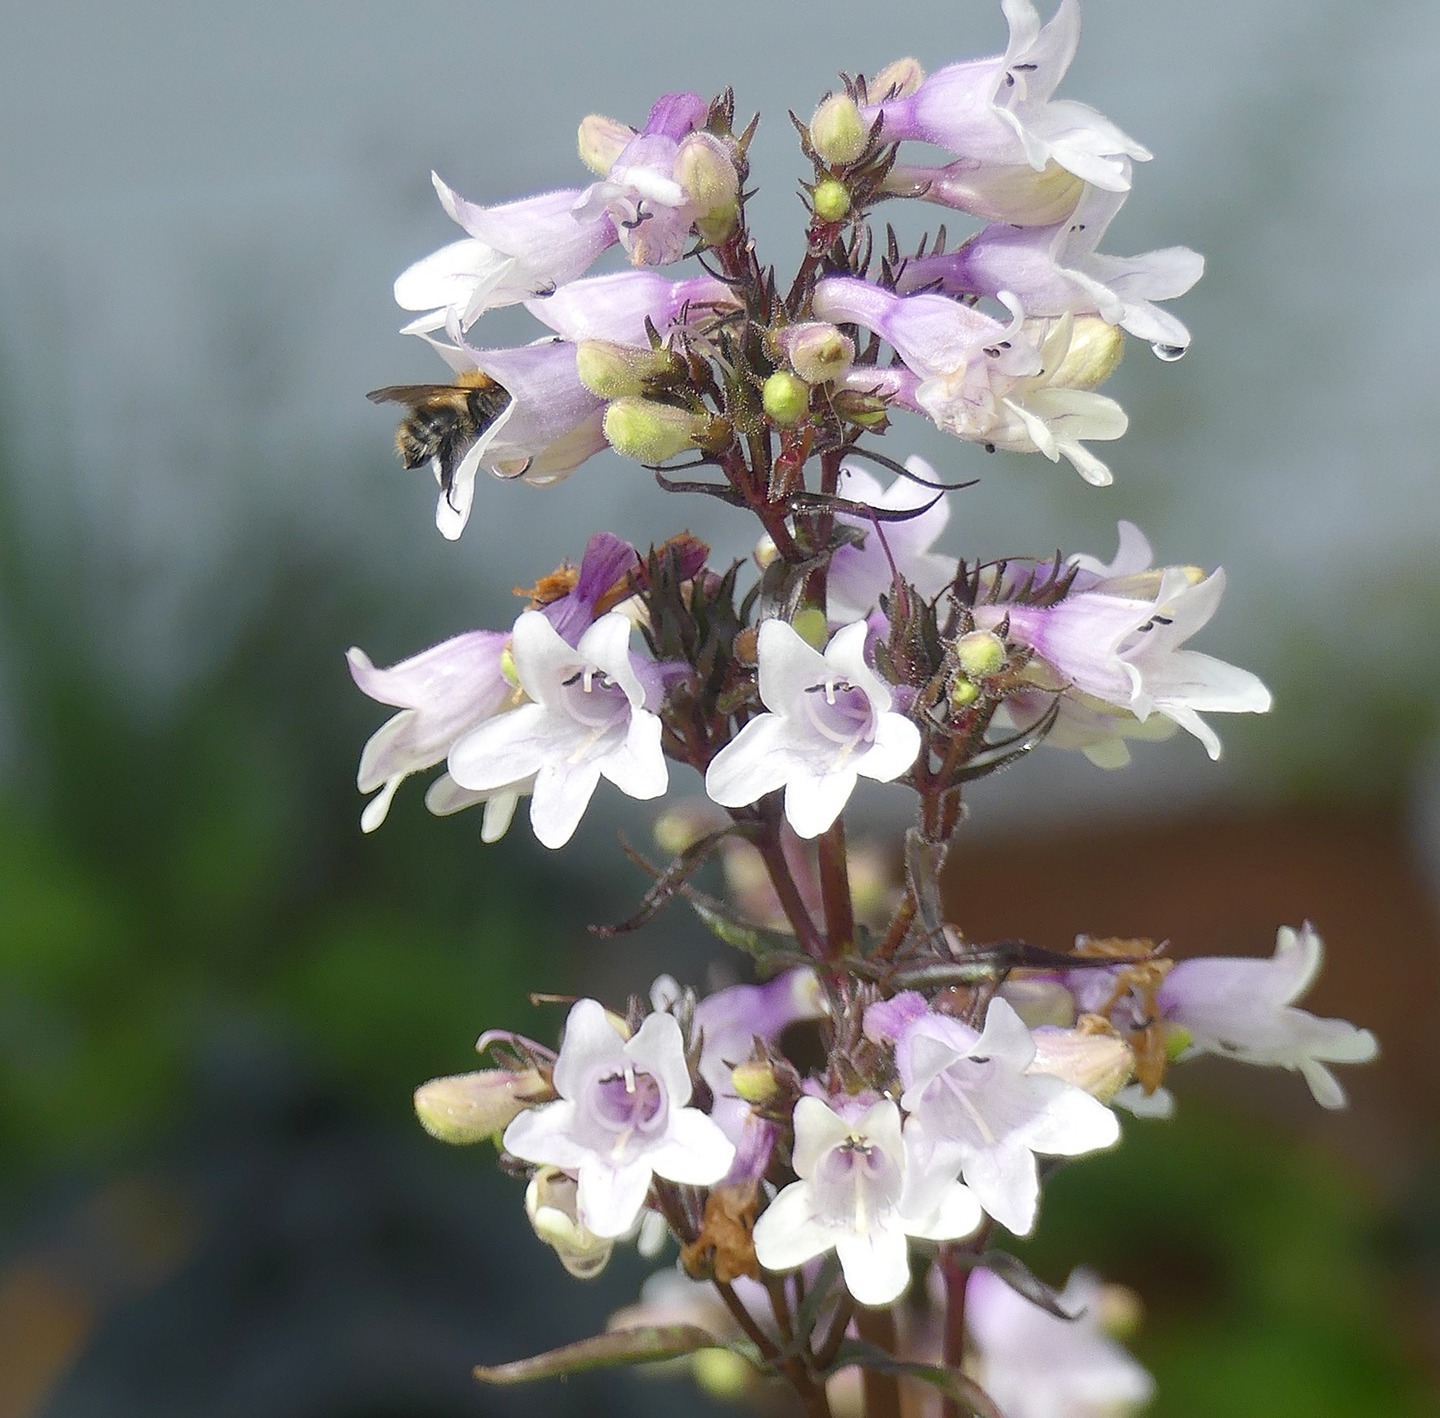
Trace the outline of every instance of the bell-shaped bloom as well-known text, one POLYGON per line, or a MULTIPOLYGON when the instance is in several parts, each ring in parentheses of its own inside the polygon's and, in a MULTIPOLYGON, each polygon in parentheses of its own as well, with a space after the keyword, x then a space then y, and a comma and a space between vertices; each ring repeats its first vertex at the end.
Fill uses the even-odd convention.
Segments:
POLYGON ((712 135, 699 130, 707 117, 709 105, 696 93, 662 95, 652 109, 644 129, 633 135, 613 158, 601 179, 579 194, 572 207, 577 220, 584 223, 604 217, 618 229, 620 241, 635 266, 670 264, 684 255, 699 226, 723 220, 726 211, 738 212, 739 179, 733 160, 724 145, 712 135))
POLYGON ((793 1166, 799 1180, 783 1188, 757 1220, 753 1234, 757 1259, 769 1271, 790 1271, 835 1248, 852 1298, 864 1305, 886 1305, 899 1298, 909 1284, 908 1237, 949 1241, 972 1233, 982 1221, 980 1207, 968 1188, 948 1178, 939 1188, 926 1188, 926 1199, 917 1206, 913 1157, 902 1132, 900 1112, 893 1100, 882 1099, 849 1121, 820 1099, 806 1095, 795 1105, 793 1166))
POLYGON ((464 331, 486 310, 515 304, 547 294, 582 274, 603 251, 620 239, 612 223, 602 214, 585 223, 577 222, 572 211, 581 189, 566 189, 485 208, 463 199, 432 173, 437 194, 448 215, 469 234, 467 238, 444 247, 408 268, 395 282, 395 300, 404 309, 425 312, 405 327, 404 333, 424 333, 453 325, 464 331))
POLYGON ((948 1015, 926 1014, 906 1029, 897 1048, 897 1062, 905 1088, 901 1101, 910 1115, 906 1131, 921 1157, 931 1186, 939 1187, 958 1172, 986 1212, 1018 1235, 1030 1234, 1035 1222, 1040 1192, 1036 1155, 1074 1156, 1111 1146, 1119 1139, 1119 1124, 1113 1112, 1082 1089, 1050 1074, 1030 1071, 1037 1058, 1034 1038, 1009 1004, 997 997, 989 1003, 983 1033, 948 1015))
POLYGON ((624 1235, 638 1220, 654 1176, 697 1187, 713 1185, 727 1173, 736 1150, 710 1118, 689 1104, 692 1084, 680 1029, 672 1015, 651 1013, 631 1038, 623 1038, 596 1000, 582 999, 571 1008, 552 1078, 559 1100, 522 1113, 509 1124, 503 1138, 504 1149, 517 1158, 558 1167, 577 1176, 576 1220, 595 1237, 607 1239, 624 1235))
POLYGON ((1163 358, 1176 358, 1188 348, 1190 335, 1183 323, 1154 303, 1183 295, 1203 274, 1203 257, 1187 248, 1173 247, 1124 258, 1101 255, 1096 248, 1127 194, 1091 187, 1070 217, 1054 225, 1021 227, 1008 223, 990 225, 952 252, 907 259, 900 276, 900 292, 938 287, 947 294, 998 297, 1002 291, 1012 293, 1029 317, 1094 314, 1151 344, 1163 358))
POLYGON ((976 606, 976 625, 990 630, 1007 620, 1010 640, 1026 645, 1052 668, 1079 699, 1074 712, 1082 717, 1068 728, 1095 736, 1085 745, 1092 756, 1112 754, 1126 730, 1120 716, 1144 723, 1157 714, 1198 737, 1213 760, 1221 755, 1220 739, 1200 715, 1207 712, 1266 712, 1271 706, 1270 692, 1248 671, 1180 646, 1215 615, 1226 583, 1223 569, 1206 576, 1194 567, 1152 569, 1149 543, 1134 524, 1120 522, 1117 558, 1107 567, 1088 557, 1071 558, 1078 572, 1067 595, 1053 606, 1034 606, 1016 602, 976 606))
POLYGON ((1086 442, 1121 437, 1128 421, 1117 403, 1091 389, 1094 361, 1078 363, 1069 358, 1075 326, 1068 320, 1028 323, 1020 306, 1007 291, 1001 298, 1012 314, 1008 325, 961 301, 930 292, 902 296, 853 277, 831 277, 818 283, 814 304, 816 314, 833 321, 858 323, 875 331, 896 350, 904 364, 902 372, 856 367, 846 379, 846 387, 883 395, 930 418, 941 430, 964 440, 1018 452, 1040 452, 1053 462, 1065 457, 1090 484, 1107 485, 1113 478, 1108 468, 1084 446, 1086 442))
MULTIPOLYGON (((995 1273, 976 1268, 966 1283, 965 1304, 966 1332, 975 1349, 966 1367, 1006 1418, 1124 1418, 1147 1403, 1155 1392, 1152 1378, 1123 1347, 1105 1333, 1104 1323, 1109 1294, 1092 1274, 1074 1271, 1058 1300, 1073 1319, 1062 1319, 1023 1297, 995 1273)), ((1120 1306, 1129 1309, 1129 1304, 1121 1293, 1120 1306)))
POLYGON ((1010 31, 1004 54, 952 65, 930 74, 912 92, 861 108, 866 121, 882 120, 881 138, 888 143, 916 139, 946 148, 976 165, 1003 167, 1027 164, 1039 174, 1052 162, 1096 187, 1123 191, 1130 185, 1128 159, 1145 160, 1151 154, 1090 106, 1052 97, 1074 56, 1080 33, 1079 0, 1062 0, 1053 18, 1042 27, 1032 0, 1002 0, 1010 31))
POLYGON ((869 521, 843 512, 835 520, 865 531, 863 544, 842 546, 833 553, 827 572, 827 613, 833 621, 851 621, 865 617, 876 607, 880 594, 890 594, 896 573, 914 586, 921 597, 932 600, 955 579, 957 560, 930 550, 949 522, 949 500, 936 489, 937 473, 925 460, 913 455, 904 464, 913 477, 899 476, 883 491, 878 479, 852 461, 843 464, 837 488, 839 497, 883 510, 925 509, 905 520, 869 521))
POLYGON ((1181 1058, 1196 1054, 1213 1054, 1252 1064, 1284 1067, 1302 1074, 1317 1102, 1329 1109, 1344 1107, 1347 1097, 1327 1064, 1369 1062, 1378 1055, 1375 1035, 1344 1020, 1321 1018, 1294 1006, 1315 980, 1323 960, 1323 941, 1308 923, 1298 930, 1281 927, 1272 959, 1204 958, 1178 961, 1161 984, 1156 997, 1166 1023, 1183 1027, 1188 1044, 1181 1058))
POLYGON ((513 672, 531 701, 479 726, 453 744, 448 760, 450 777, 462 788, 485 791, 533 780, 530 817, 537 839, 550 848, 562 847, 573 834, 602 776, 633 798, 648 799, 663 795, 669 776, 661 745, 661 724, 657 715, 645 708, 646 692, 629 650, 631 622, 619 611, 602 615, 572 647, 540 612, 530 611, 518 618, 512 635, 513 672))
POLYGON ((453 472, 448 491, 437 459, 436 476, 441 487, 436 516, 437 527, 448 540, 458 539, 468 520, 474 497, 476 475, 482 470, 500 479, 520 479, 537 487, 557 482, 606 446, 603 430, 604 403, 581 384, 577 371, 575 345, 555 340, 509 349, 477 349, 461 343, 447 344, 430 338, 430 343, 456 372, 479 370, 503 386, 511 399, 499 416, 480 432, 453 472))
POLYGON ((921 736, 913 721, 891 710, 892 692, 864 660, 867 625, 862 621, 845 626, 831 639, 823 655, 808 645, 788 623, 772 619, 761 624, 757 640, 759 694, 768 711, 753 718, 709 763, 705 787, 712 800, 726 807, 746 806, 783 787, 785 816, 800 838, 814 838, 828 829, 841 814, 860 776, 888 782, 905 773, 920 752, 921 736))
POLYGON ((649 270, 632 270, 576 280, 548 297, 527 302, 527 309, 564 340, 574 343, 594 339, 649 348, 648 321, 662 336, 674 329, 715 316, 715 312, 739 308, 733 290, 708 274, 676 282, 649 270))
POLYGON ((355 685, 371 698, 400 710, 373 734, 363 749, 356 781, 361 792, 376 794, 363 810, 361 828, 371 833, 383 823, 396 790, 406 777, 443 761, 458 738, 507 708, 514 698, 514 686, 503 676, 502 657, 508 636, 505 632, 473 631, 452 638, 385 669, 376 668, 364 651, 352 647, 346 655, 355 685))

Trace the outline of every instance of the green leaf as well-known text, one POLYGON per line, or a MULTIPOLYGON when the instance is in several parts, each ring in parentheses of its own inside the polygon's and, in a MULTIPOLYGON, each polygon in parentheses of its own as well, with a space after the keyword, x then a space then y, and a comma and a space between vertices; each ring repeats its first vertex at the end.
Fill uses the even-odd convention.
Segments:
POLYGON ((599 1369, 671 1359, 705 1348, 727 1348, 708 1331, 693 1325, 677 1324, 622 1329, 591 1337, 529 1358, 492 1366, 475 1366, 473 1375, 478 1381, 498 1385, 512 1385, 599 1369))

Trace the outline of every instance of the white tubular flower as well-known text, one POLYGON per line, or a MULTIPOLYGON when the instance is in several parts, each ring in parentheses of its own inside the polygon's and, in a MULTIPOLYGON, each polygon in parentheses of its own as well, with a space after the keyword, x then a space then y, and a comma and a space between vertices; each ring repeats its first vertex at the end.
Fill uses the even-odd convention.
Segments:
POLYGON ((1203 958, 1177 962, 1158 990, 1157 1001, 1167 1022, 1182 1026, 1190 1038, 1183 1056, 1213 1054, 1252 1064, 1283 1067, 1301 1073, 1318 1103, 1332 1110, 1346 1105, 1346 1093, 1326 1064, 1371 1062, 1379 1053, 1375 1035, 1344 1020, 1320 1018, 1293 1005, 1313 984, 1323 961, 1323 941, 1308 923, 1298 930, 1281 926, 1272 959, 1203 958))
POLYGON ((1021 1296, 993 1272, 976 1269, 966 1284, 966 1328, 975 1347, 972 1374, 1007 1418, 1123 1418, 1149 1401, 1155 1389, 1150 1375, 1104 1329, 1106 1300, 1115 1294, 1086 1271, 1075 1271, 1058 1299, 1074 1320, 1060 1319, 1021 1296))
POLYGON ((877 478, 851 461, 842 466, 837 492, 840 497, 885 510, 927 509, 904 521, 871 522, 841 512, 836 519, 866 532, 864 544, 840 546, 832 555, 827 575, 827 612, 833 620, 851 621, 865 617, 876 606, 879 595, 891 592, 896 569, 925 599, 934 599, 955 577, 957 560, 930 550, 945 529, 951 515, 947 497, 932 486, 938 479, 935 470, 923 459, 911 456, 904 465, 915 478, 898 477, 883 491, 877 478))
POLYGON ((611 1239, 624 1235, 639 1219, 653 1176, 688 1185, 709 1186, 724 1178, 736 1150, 710 1118, 688 1104, 693 1090, 679 1026, 670 1014, 651 1014, 627 1041, 609 1021, 603 1006, 593 999, 581 999, 571 1010, 552 1077, 559 1100, 521 1114, 506 1127, 503 1149, 522 1160, 548 1164, 577 1174, 576 1218, 595 1238, 611 1239))
POLYGON ((989 1004, 983 1034, 954 1018, 928 1013, 907 1029, 897 1050, 897 1061, 906 1090, 900 1101, 911 1115, 906 1130, 927 1162, 932 1184, 958 1172, 988 1213, 1019 1236, 1033 1230, 1040 1192, 1035 1154, 1073 1156, 1109 1147, 1119 1139, 1116 1115, 1082 1089, 1049 1074, 1030 1072, 1036 1056, 1035 1040, 1010 1005, 998 997, 989 1004))
POLYGON ((400 709, 365 744, 356 778, 361 793, 377 792, 362 812, 361 829, 371 833, 383 823, 396 790, 406 777, 443 761, 458 737, 504 710, 514 691, 502 673, 501 660, 507 636, 502 632, 474 631, 452 638, 386 669, 376 668, 364 651, 353 647, 346 653, 352 677, 358 687, 371 698, 400 709))
POLYGON ((537 838, 547 847, 558 848, 570 839, 602 776, 633 798, 648 799, 663 795, 668 782, 659 718, 644 707, 645 692, 630 657, 631 621, 619 611, 601 616, 572 647, 539 611, 522 613, 514 628, 512 643, 515 675, 531 702, 487 722, 455 742, 449 756, 449 774, 458 787, 475 791, 513 790, 533 778, 531 821, 537 838))
POLYGON ((759 695, 769 711, 756 717, 711 761, 706 776, 707 794, 723 807, 744 806, 783 786, 785 815, 798 836, 809 839, 824 833, 841 814, 861 775, 880 781, 892 781, 908 769, 920 751, 921 738, 916 725, 891 709, 891 690, 864 661, 867 627, 863 620, 843 627, 830 641, 823 655, 808 645, 788 623, 774 619, 761 624, 758 636, 759 695))
POLYGON ((1071 558, 1079 571, 1068 595, 1051 607, 1016 604, 977 606, 976 624, 990 630, 1008 618, 1010 639, 1027 645, 1070 685, 1079 702, 1062 701, 1059 744, 1080 747, 1104 767, 1128 762, 1122 736, 1162 736, 1139 728, 1155 715, 1179 725, 1200 740, 1213 760, 1221 755, 1221 740, 1201 717, 1202 712, 1268 712, 1271 693, 1254 674, 1217 659, 1179 647, 1215 615, 1226 583, 1223 569, 1205 577, 1196 567, 1151 568, 1152 552, 1144 536, 1132 523, 1120 522, 1117 558, 1108 568, 1089 557, 1071 558))
POLYGON ((463 331, 487 310, 540 297, 582 274, 619 237, 608 217, 580 224, 571 212, 581 190, 566 189, 487 208, 465 200, 432 173, 435 190, 447 214, 470 234, 467 239, 450 244, 409 267, 394 283, 395 301, 404 309, 426 312, 404 327, 403 333, 425 333, 456 323, 463 331))
POLYGON ((851 1123, 818 1098, 804 1095, 796 1104, 793 1164, 799 1180, 782 1189, 757 1221, 753 1232, 757 1258, 767 1270, 790 1271, 833 1248, 837 1251, 847 1288, 855 1300, 864 1305, 887 1305, 899 1297, 909 1283, 908 1237, 949 1241, 972 1233, 981 1222, 981 1209, 968 1189, 952 1179, 938 1189, 928 1189, 929 1199, 921 1208, 914 1204, 913 1170, 895 1102, 880 1099, 851 1123))

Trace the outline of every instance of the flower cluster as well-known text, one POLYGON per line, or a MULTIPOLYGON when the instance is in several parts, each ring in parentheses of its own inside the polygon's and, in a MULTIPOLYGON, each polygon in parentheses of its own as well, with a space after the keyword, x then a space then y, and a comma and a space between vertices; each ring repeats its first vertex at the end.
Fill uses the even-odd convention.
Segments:
POLYGON ((398 443, 407 465, 434 468, 440 531, 460 536, 484 472, 538 486, 558 481, 605 447, 650 466, 664 490, 711 497, 757 519, 753 562, 724 566, 686 532, 644 550, 605 532, 535 583, 513 623, 459 635, 385 670, 356 648, 350 668, 360 690, 397 710, 364 747, 359 773, 365 831, 378 827, 407 776, 437 769, 424 800, 437 815, 483 806, 483 839, 502 836, 522 798, 538 842, 554 850, 571 840, 602 779, 632 799, 662 799, 678 764, 704 783, 705 804, 668 809, 655 840, 671 855, 625 932, 682 900, 761 977, 699 996, 665 977, 626 1002, 574 1002, 557 1048, 511 1033, 483 1035, 485 1069, 429 1082, 415 1096, 424 1125, 448 1142, 496 1139, 507 1168, 526 1177, 525 1213, 571 1274, 590 1277, 628 1240, 654 1255, 673 1235, 683 1273, 721 1304, 697 1308, 692 1285, 663 1324, 636 1323, 529 1363, 526 1374, 720 1348, 791 1385, 810 1413, 827 1413, 855 1365, 879 1384, 902 1372, 934 1386, 947 1411, 1121 1413, 1146 1399, 1149 1379, 1076 1306, 1099 1301, 1097 1282, 1079 1277, 1059 1296, 993 1245, 1036 1228, 1046 1177, 1064 1161, 1116 1145, 1122 1111, 1169 1112, 1166 1066, 1200 1052, 1299 1071, 1323 1106, 1344 1102, 1329 1065, 1374 1057, 1370 1033, 1296 1007, 1321 961, 1315 931, 1282 929, 1274 960, 1172 959, 1151 941, 1079 939, 1072 951, 969 939, 940 891, 967 784, 1048 742, 1113 768, 1129 762, 1129 742, 1187 730, 1216 758, 1221 742, 1204 715, 1268 711, 1271 696, 1255 675, 1187 647, 1219 609, 1224 571, 1156 565, 1142 532, 1122 520, 1116 557, 958 558, 939 549, 958 482, 917 458, 895 461, 874 446, 894 417, 913 412, 965 443, 1068 460, 1092 486, 1113 481, 1091 445, 1121 437, 1126 415, 1099 389, 1133 335, 1171 361, 1190 343, 1185 326, 1162 305, 1199 279, 1201 258, 1182 247, 1122 258, 1097 250, 1147 151, 1092 108, 1055 95, 1078 42, 1078 0, 1042 22, 1030 0, 1003 0, 1011 37, 1003 54, 924 73, 911 59, 842 83, 800 128, 808 218, 804 258, 789 281, 761 263, 745 214, 751 126, 736 129, 733 96, 662 95, 639 128, 594 115, 580 123, 579 152, 594 181, 499 205, 477 206, 435 179, 443 209, 467 234, 404 271, 394 294, 455 376, 452 384, 376 391, 410 406, 398 443), (917 805, 894 890, 860 891, 863 855, 847 845, 846 812, 862 777, 917 805), (966 214, 975 230, 951 250, 939 232, 906 253, 874 227, 878 208, 907 199, 966 214), (518 349, 471 343, 486 310, 522 303, 548 333, 518 349), (909 1291, 953 1320, 931 1327, 872 1323, 909 1291), (733 901, 701 888, 710 858, 730 872, 733 901))

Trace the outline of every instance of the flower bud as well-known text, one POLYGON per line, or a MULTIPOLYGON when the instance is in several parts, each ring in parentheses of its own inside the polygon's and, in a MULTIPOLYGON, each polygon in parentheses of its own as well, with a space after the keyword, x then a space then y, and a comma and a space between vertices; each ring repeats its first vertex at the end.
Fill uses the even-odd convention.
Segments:
POLYGON ((532 1102, 544 1100, 552 1093, 536 1069, 515 1072, 492 1069, 433 1079, 414 1091, 414 1104, 417 1117, 426 1131, 441 1141, 457 1145, 476 1143, 497 1135, 532 1102))
POLYGON ((820 160, 830 166, 841 166, 855 162, 862 156, 869 144, 869 127, 852 97, 843 91, 826 98, 815 111, 809 128, 811 144, 820 160))
POLYGON ((1193 1042, 1193 1032, 1181 1024, 1169 1022, 1162 1027, 1167 1062, 1177 1062, 1193 1042))
POLYGON ((1091 390, 1106 380, 1119 364, 1124 352, 1125 338, 1122 329, 1096 316, 1081 316, 1074 319, 1068 348, 1059 366, 1047 378, 1051 387, 1091 390))
POLYGON ((853 390, 840 390, 832 401, 835 411, 841 418, 862 428, 875 432, 883 431, 888 425, 888 400, 881 396, 853 390))
POLYGON ((792 367, 800 378, 813 385, 828 383, 842 379, 852 366, 855 355, 854 343, 834 325, 824 321, 809 321, 788 327, 778 335, 778 342, 785 351, 792 367))
POLYGON ((800 422, 807 415, 809 400, 809 386, 801 377, 781 369, 772 374, 765 380, 762 390, 762 403, 766 416, 779 427, 790 427, 800 422))
POLYGON ((1105 1104, 1134 1076, 1134 1056, 1128 1044, 1110 1027, 1087 1026, 1085 1021, 1096 1016, 1084 1016, 1075 1029, 1042 1028, 1032 1031, 1036 1047, 1035 1058, 1027 1071, 1054 1076, 1081 1088, 1105 1104))
POLYGON ((977 630, 960 637, 955 646, 958 663, 968 677, 981 679, 991 676, 1004 667, 1008 658, 1005 643, 1002 638, 991 631, 977 630))
POLYGON ((778 1090, 778 1081, 772 1067, 768 1061, 752 1060, 736 1065, 731 1074, 731 1082, 736 1094, 747 1103, 762 1104, 774 1096, 778 1090))
POLYGON ((664 349, 655 350, 596 339, 585 339, 576 344, 576 367, 581 383, 592 393, 601 398, 612 399, 641 394, 648 388, 675 381, 683 374, 684 365, 675 351, 664 349))
POLYGON ((843 183, 835 179, 825 179, 818 183, 812 193, 812 208, 816 216, 823 221, 833 223, 842 221, 849 213, 852 205, 849 191, 843 183))
POLYGON ((892 62, 867 81, 867 94, 871 102, 908 97, 918 89, 925 76, 923 68, 915 59, 908 57, 892 62))
POLYGON ((613 119, 593 113, 583 119, 578 129, 578 150, 581 162, 602 177, 606 175, 625 147, 636 135, 634 129, 613 119))
POLYGON ((1026 164, 968 167, 958 162, 939 168, 913 164, 897 164, 885 178, 881 190, 890 195, 919 198, 965 211, 985 220, 1025 226, 1054 225, 1071 216, 1086 188, 1083 181, 1051 159, 1039 173, 1026 164))
POLYGON ((754 1381, 755 1370, 745 1358, 724 1348, 710 1347, 696 1351, 691 1361, 692 1375, 696 1384, 703 1392, 725 1404, 737 1403, 750 1389, 754 1381))
POLYGON ((766 533, 757 542, 752 554, 753 559, 758 567, 763 570, 773 564, 779 557, 779 551, 773 539, 766 533))
POLYGON ((1057 980, 1011 977, 1001 986, 999 992, 1015 1010, 1025 1024, 1033 1031, 1045 1025, 1069 1029, 1074 1024, 1076 1016, 1075 998, 1069 989, 1057 980))
POLYGON ((714 437, 723 420, 639 397, 621 397, 608 405, 604 418, 604 433, 610 445, 623 455, 645 463, 661 463, 690 448, 703 446, 714 437))
POLYGON ((968 679, 962 678, 957 678, 952 686, 949 696, 951 705, 956 709, 964 709, 975 703, 979 699, 981 692, 978 686, 968 679))
POLYGON ((828 639, 828 622, 824 610, 815 606, 803 606, 796 613, 792 622, 792 628, 807 644, 816 649, 823 649, 828 639))
POLYGON ((554 1250, 568 1273, 579 1279, 594 1278, 605 1268, 613 1248, 613 1242, 595 1237, 578 1219, 578 1183, 556 1168, 547 1166, 539 1169, 528 1184, 525 1199, 526 1213, 537 1236, 554 1250))
POLYGON ((673 174, 696 209, 695 228, 706 244, 715 245, 727 239, 736 229, 739 219, 739 178, 733 160, 721 142, 711 134, 698 132, 689 134, 681 144, 676 157, 673 174))

